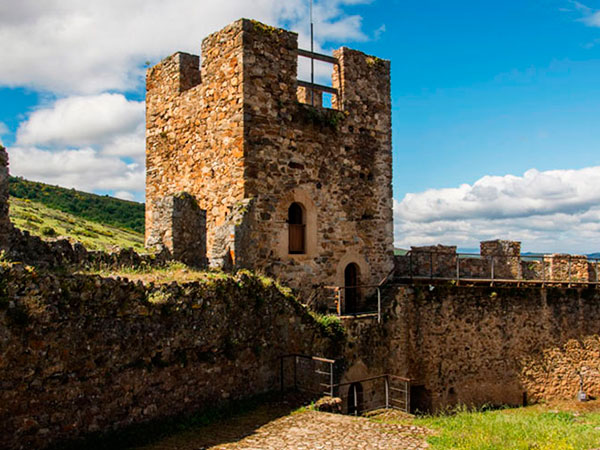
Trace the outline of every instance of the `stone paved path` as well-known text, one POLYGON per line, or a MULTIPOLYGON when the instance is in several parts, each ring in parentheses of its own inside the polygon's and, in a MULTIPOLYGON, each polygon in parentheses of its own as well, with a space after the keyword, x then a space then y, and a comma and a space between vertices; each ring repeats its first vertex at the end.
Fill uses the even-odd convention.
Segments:
POLYGON ((298 450, 364 450, 368 449, 411 450, 420 450, 429 448, 424 439, 428 430, 414 426, 378 423, 365 418, 348 416, 310 411, 306 411, 280 417, 254 429, 247 432, 245 437, 235 437, 235 428, 239 426, 239 421, 216 424, 164 440, 151 446, 145 447, 146 450, 298 450), (212 429, 217 425, 222 428, 216 437, 212 429), (228 425, 233 428, 227 431, 228 425))

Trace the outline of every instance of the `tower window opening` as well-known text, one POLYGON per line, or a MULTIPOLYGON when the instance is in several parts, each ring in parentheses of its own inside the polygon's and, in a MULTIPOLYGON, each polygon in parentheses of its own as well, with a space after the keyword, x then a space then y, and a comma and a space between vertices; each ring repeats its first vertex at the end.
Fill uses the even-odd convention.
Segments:
POLYGON ((288 212, 289 242, 289 254, 306 254, 305 241, 305 232, 306 228, 305 219, 306 214, 302 205, 295 202, 290 205, 288 212))

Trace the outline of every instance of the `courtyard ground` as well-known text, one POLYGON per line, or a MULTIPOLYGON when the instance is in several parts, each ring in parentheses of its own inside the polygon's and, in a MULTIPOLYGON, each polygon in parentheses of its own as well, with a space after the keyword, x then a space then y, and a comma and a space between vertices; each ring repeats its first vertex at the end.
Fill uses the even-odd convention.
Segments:
POLYGON ((143 450, 287 450, 343 449, 347 450, 380 449, 394 449, 419 450, 429 448, 424 439, 427 429, 408 424, 377 422, 366 418, 319 412, 306 409, 302 409, 285 415, 285 407, 270 405, 264 405, 249 413, 230 419, 225 423, 217 423, 169 437, 143 448, 143 450))
POLYGON ((159 440, 137 450, 304 450, 323 449, 356 450, 368 449, 419 450, 423 449, 442 450, 600 450, 600 400, 585 403, 564 402, 520 408, 473 412, 462 410, 437 416, 416 417, 390 410, 375 412, 366 417, 355 417, 319 412, 306 408, 295 409, 288 404, 266 403, 252 410, 226 420, 195 428, 159 440))

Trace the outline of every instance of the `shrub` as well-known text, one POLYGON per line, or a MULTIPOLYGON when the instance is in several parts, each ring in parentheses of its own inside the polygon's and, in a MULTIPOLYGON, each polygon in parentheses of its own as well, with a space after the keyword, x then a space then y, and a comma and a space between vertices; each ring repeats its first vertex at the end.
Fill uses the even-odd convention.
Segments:
POLYGON ((53 228, 49 226, 44 226, 46 227, 42 227, 41 232, 43 236, 50 237, 56 236, 57 233, 56 232, 53 228))

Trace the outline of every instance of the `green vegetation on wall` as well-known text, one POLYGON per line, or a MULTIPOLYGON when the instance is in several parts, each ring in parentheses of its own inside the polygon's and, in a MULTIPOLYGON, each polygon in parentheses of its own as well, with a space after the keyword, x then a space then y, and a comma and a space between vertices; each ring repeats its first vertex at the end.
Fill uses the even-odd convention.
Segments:
POLYGON ((11 196, 21 199, 25 199, 40 203, 50 208, 74 215, 90 221, 121 228, 129 229, 138 233, 144 233, 144 204, 140 203, 122 200, 107 196, 102 196, 40 183, 29 181, 19 177, 10 177, 9 191, 11 196))

